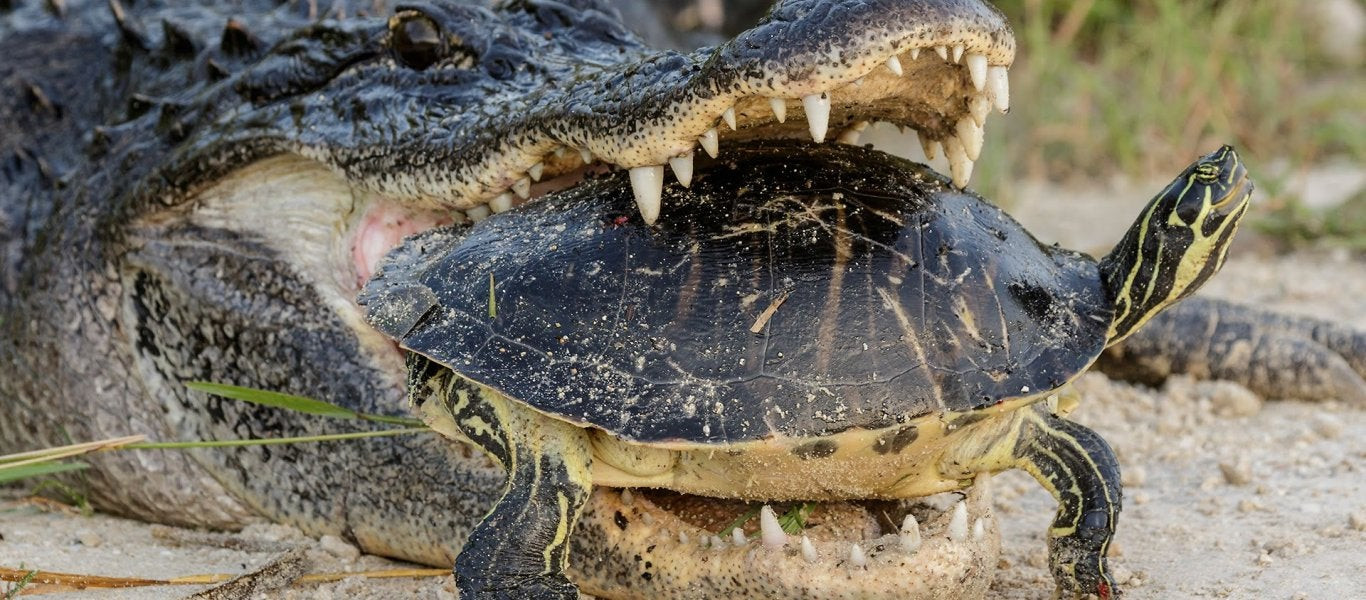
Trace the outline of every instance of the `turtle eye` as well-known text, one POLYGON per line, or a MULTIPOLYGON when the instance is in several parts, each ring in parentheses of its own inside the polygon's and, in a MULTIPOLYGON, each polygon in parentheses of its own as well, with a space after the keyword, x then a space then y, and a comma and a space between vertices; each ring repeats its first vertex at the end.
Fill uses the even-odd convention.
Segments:
POLYGON ((1196 169, 1195 174, 1197 181, 1204 184, 1212 184, 1218 180, 1220 173, 1219 167, 1213 164, 1200 164, 1196 169))
POLYGON ((437 62, 444 56, 446 49, 441 30, 434 20, 422 13, 408 11, 396 15, 390 19, 390 44, 398 60, 412 69, 422 70, 437 62))

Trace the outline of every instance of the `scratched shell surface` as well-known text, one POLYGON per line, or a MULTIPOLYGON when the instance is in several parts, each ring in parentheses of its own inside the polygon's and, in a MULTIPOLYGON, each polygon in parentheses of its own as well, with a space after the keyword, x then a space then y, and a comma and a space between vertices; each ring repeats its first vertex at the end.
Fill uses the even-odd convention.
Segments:
POLYGON ((1089 365, 1103 347, 1111 312, 1095 263, 1084 255, 1041 245, 1000 209, 970 192, 954 191, 943 177, 913 163, 856 147, 770 142, 733 147, 685 188, 675 183, 665 187, 664 217, 653 227, 641 223, 625 173, 605 176, 470 227, 441 229, 416 236, 394 251, 361 296, 372 322, 403 345, 544 412, 637 441, 719 443, 787 436, 825 436, 852 428, 881 428, 941 410, 964 411, 1055 388, 1089 365))

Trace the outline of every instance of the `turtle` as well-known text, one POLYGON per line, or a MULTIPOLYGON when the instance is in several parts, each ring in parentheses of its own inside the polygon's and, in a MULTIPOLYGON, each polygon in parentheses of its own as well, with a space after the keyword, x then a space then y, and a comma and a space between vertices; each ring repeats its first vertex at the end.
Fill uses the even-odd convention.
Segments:
POLYGON ((757 140, 736 147, 695 174, 690 188, 670 184, 663 199, 680 214, 649 226, 640 219, 624 172, 606 175, 476 224, 435 229, 410 238, 390 254, 359 297, 369 321, 407 350, 409 396, 425 421, 442 434, 481 449, 507 469, 505 493, 467 541, 453 567, 459 589, 475 598, 570 598, 577 592, 563 572, 577 516, 593 486, 659 488, 710 497, 771 501, 917 497, 966 488, 980 475, 1019 467, 1034 476, 1059 502, 1048 536, 1049 562, 1060 595, 1119 595, 1106 555, 1123 501, 1114 451, 1097 433, 1065 417, 1075 403, 1069 386, 1100 354, 1219 271, 1254 187, 1235 150, 1227 145, 1198 159, 1149 202, 1119 243, 1102 259, 1041 243, 1000 208, 925 166, 863 147, 757 140))

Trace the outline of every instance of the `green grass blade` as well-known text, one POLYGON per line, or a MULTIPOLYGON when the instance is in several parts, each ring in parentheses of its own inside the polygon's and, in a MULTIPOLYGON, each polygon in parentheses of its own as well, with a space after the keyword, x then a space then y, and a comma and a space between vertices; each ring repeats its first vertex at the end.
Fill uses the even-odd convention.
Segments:
POLYGON ((273 445, 350 440, 421 433, 430 433, 430 428, 420 427, 339 434, 278 438, 268 438, 237 440, 218 440, 183 442, 151 442, 125 445, 125 449, 176 449, 213 448, 273 445))
POLYGON ((250 403, 302 413, 332 418, 353 419, 412 427, 426 427, 419 419, 362 413, 319 400, 300 396, 212 382, 192 381, 185 384, 190 389, 250 403))
POLYGON ((27 478, 43 476, 84 469, 89 467, 87 463, 77 462, 39 462, 13 467, 0 467, 0 484, 3 484, 27 478))

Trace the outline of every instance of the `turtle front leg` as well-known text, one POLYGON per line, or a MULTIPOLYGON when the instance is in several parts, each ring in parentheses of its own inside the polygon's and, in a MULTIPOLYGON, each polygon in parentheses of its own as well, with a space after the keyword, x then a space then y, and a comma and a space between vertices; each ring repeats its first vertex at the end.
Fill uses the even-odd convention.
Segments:
POLYGON ((1049 531, 1048 541, 1050 564, 1061 597, 1083 597, 1093 594, 1104 600, 1119 597, 1120 593, 1109 570, 1106 553, 1115 531, 1122 502, 1120 472, 1114 452, 1098 434, 1085 427, 1050 413, 1042 402, 1019 410, 997 424, 986 423, 974 430, 947 456, 941 468, 946 475, 960 477, 1015 468, 1027 471, 1054 496, 1058 503, 1058 510, 1049 531))
POLYGON ((591 452, 587 435, 581 428, 542 415, 419 357, 409 361, 410 376, 423 382, 409 388, 427 421, 444 434, 454 427, 457 438, 481 448, 504 467, 508 475, 501 498, 472 533, 455 562, 454 573, 461 597, 483 600, 578 599, 578 589, 566 576, 570 537, 591 491, 591 452))
POLYGON ((1326 320, 1280 314, 1248 306, 1198 297, 1187 299, 1155 317, 1122 342, 1106 350, 1096 366, 1111 377, 1154 385, 1177 373, 1238 382, 1263 397, 1314 400, 1329 398, 1366 405, 1366 333, 1326 320))

